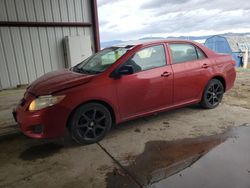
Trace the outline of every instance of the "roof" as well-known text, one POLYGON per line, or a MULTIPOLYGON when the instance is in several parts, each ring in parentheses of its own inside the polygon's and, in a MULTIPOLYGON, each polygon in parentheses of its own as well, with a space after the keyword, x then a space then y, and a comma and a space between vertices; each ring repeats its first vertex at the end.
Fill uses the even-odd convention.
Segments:
POLYGON ((233 52, 237 52, 241 51, 241 48, 242 44, 250 44, 250 37, 246 36, 232 35, 225 35, 223 36, 222 34, 222 37, 225 37, 228 42, 230 47, 233 52))
POLYGON ((148 39, 144 40, 134 40, 125 42, 118 44, 113 45, 113 46, 118 47, 130 47, 130 46, 132 47, 137 45, 148 44, 162 42, 169 42, 173 41, 184 42, 192 42, 192 43, 195 41, 183 40, 179 40, 173 39, 175 40, 169 39, 148 39))
POLYGON ((156 44, 156 45, 160 43, 176 42, 177 43, 187 43, 195 45, 202 49, 206 54, 208 57, 216 55, 215 54, 215 52, 206 47, 202 44, 195 41, 190 40, 170 39, 149 39, 145 40, 138 40, 123 42, 125 43, 116 44, 110 47, 116 47, 127 48, 131 49, 138 45, 147 45, 156 44))

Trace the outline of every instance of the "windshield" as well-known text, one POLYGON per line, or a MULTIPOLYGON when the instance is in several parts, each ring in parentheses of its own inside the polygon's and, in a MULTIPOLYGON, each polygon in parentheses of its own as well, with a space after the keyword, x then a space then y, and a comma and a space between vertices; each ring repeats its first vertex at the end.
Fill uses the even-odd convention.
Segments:
POLYGON ((106 70, 119 59, 122 55, 126 53, 129 48, 117 47, 110 47, 112 48, 107 48, 92 56, 82 62, 74 67, 73 68, 72 70, 76 72, 91 74, 95 74, 103 72, 106 70))

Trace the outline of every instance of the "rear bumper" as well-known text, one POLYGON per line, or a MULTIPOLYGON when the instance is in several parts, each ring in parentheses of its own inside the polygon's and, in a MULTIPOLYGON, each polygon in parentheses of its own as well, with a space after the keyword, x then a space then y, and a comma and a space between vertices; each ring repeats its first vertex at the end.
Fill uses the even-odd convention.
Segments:
POLYGON ((30 112, 24 109, 26 108, 19 105, 16 109, 13 110, 13 116, 16 121, 19 125, 20 130, 27 136, 33 138, 41 139, 46 138, 54 138, 64 136, 64 135, 66 131, 66 126, 69 112, 70 111, 62 106, 58 105, 57 105, 40 110, 35 112, 30 112))
POLYGON ((227 91, 233 87, 236 79, 236 71, 234 67, 228 71, 226 75, 226 86, 225 91, 227 91))

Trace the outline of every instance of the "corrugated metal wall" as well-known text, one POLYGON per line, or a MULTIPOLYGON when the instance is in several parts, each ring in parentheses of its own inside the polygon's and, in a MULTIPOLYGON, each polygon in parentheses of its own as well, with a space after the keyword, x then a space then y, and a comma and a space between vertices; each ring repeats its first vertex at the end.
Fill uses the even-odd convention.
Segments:
MULTIPOLYGON (((40 76, 47 72, 65 67, 65 60, 63 48, 63 38, 66 36, 85 35, 89 35, 93 38, 92 28, 76 27, 0 27, 0 89, 3 88, 15 87, 20 84, 25 84, 30 83, 40 76)), ((0 0, 0 21, 35 22, 91 22, 91 9, 89 0, 0 0)))

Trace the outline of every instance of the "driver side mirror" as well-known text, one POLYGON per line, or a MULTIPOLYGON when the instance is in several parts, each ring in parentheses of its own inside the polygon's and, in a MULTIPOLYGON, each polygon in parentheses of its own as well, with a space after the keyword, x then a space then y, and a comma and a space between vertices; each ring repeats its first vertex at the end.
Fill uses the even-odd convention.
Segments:
POLYGON ((134 73, 134 69, 132 65, 124 65, 122 66, 113 72, 112 72, 110 76, 114 78, 114 79, 118 79, 123 75, 129 75, 134 73))
POLYGON ((121 67, 118 69, 118 74, 121 75, 127 75, 135 73, 134 72, 134 70, 132 65, 125 65, 121 67))

